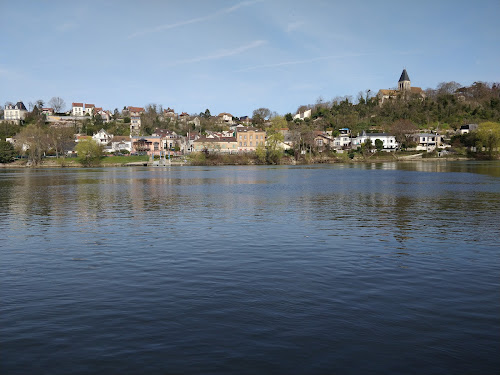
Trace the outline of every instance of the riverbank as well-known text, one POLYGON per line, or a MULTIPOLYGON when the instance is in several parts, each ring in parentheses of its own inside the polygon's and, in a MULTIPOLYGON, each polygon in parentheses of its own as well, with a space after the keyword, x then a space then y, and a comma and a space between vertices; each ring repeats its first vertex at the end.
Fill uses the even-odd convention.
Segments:
MULTIPOLYGON (((425 154, 385 154, 373 154, 365 157, 361 155, 356 155, 351 159, 347 154, 342 156, 322 155, 314 155, 302 157, 297 160, 293 157, 287 156, 282 157, 278 165, 298 165, 367 163, 396 162, 421 161, 433 162, 436 161, 456 161, 475 160, 477 159, 461 156, 463 155, 454 155, 423 157, 425 154)), ((271 165, 260 161, 251 155, 239 155, 212 155, 201 157, 182 158, 178 160, 171 160, 166 166, 213 166, 236 165, 271 165)), ((39 164, 35 166, 29 164, 26 159, 17 160, 11 163, 5 164, 0 164, 0 168, 86 168, 74 158, 46 158, 39 164)), ((107 157, 102 160, 100 164, 93 167, 116 167, 139 166, 154 166, 148 157, 130 157, 107 157)))

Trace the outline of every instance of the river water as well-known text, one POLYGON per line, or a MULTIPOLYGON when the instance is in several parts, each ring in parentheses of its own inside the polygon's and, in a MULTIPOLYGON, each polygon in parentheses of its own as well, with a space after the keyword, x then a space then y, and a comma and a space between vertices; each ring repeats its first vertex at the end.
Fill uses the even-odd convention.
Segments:
POLYGON ((393 374, 499 374, 500 362, 500 162, 415 162, 314 166, 258 166, 72 169, 2 169, 0 178, 0 374, 393 374))

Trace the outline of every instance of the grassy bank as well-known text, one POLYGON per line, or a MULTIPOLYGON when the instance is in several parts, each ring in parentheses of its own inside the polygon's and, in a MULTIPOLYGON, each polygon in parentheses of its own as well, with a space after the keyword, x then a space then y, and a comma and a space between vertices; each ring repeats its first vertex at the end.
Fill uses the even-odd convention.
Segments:
POLYGON ((134 155, 131 155, 127 156, 110 156, 102 157, 101 159, 101 163, 102 165, 106 165, 110 164, 115 165, 119 164, 121 165, 129 163, 138 162, 145 162, 149 161, 149 157, 146 155, 140 155, 142 156, 134 155))
MULTIPOLYGON (((202 166, 243 165, 299 165, 318 164, 353 163, 390 162, 424 160, 428 161, 437 160, 482 160, 482 159, 456 153, 449 154, 439 157, 437 153, 415 152, 381 152, 364 154, 360 153, 344 153, 324 152, 322 153, 308 153, 303 155, 293 156, 286 154, 275 160, 269 160, 259 157, 254 153, 228 154, 214 153, 210 154, 200 153, 194 153, 190 154, 185 157, 186 165, 202 166)), ((107 167, 122 166, 132 163, 146 163, 150 160, 148 156, 103 156, 94 167, 107 167)), ((83 167, 78 158, 45 158, 37 167, 83 167)), ((0 167, 27 167, 27 159, 21 159, 12 163, 4 164, 0 164, 0 167)), ((174 164, 176 160, 171 160, 174 164)))

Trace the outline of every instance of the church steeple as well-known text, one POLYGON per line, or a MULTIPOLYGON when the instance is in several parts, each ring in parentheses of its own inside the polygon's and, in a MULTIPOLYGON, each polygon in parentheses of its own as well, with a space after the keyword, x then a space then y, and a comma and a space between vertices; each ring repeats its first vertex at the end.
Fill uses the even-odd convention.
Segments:
POLYGON ((402 73, 398 82, 398 90, 401 91, 409 91, 411 87, 411 82, 407 72, 405 68, 402 73))

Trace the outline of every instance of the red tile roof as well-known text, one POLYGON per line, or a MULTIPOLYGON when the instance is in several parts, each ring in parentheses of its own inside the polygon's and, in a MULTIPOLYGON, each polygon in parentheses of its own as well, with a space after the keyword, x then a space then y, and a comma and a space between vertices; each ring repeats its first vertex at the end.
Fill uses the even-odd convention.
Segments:
POLYGON ((144 112, 144 108, 140 107, 135 107, 129 106, 128 109, 130 112, 144 112))
POLYGON ((72 107, 82 107, 84 106, 83 103, 72 103, 72 107))

